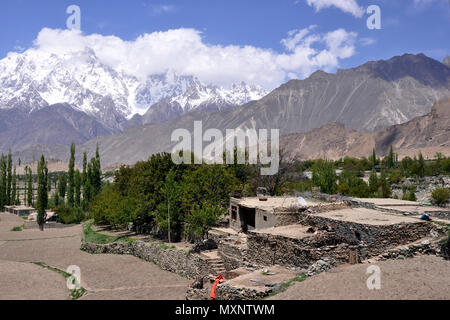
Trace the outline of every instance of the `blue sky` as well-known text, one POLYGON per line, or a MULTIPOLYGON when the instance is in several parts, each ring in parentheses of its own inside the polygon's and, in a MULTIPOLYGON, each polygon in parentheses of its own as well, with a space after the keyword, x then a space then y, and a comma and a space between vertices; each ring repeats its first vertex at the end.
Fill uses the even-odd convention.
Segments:
MULTIPOLYGON (((74 3, 81 8, 83 35, 99 34, 104 36, 113 35, 125 41, 134 41, 138 36, 171 29, 190 28, 200 33, 202 44, 209 46, 248 46, 281 55, 288 50, 281 40, 289 38, 288 32, 292 30, 302 30, 310 28, 310 35, 320 34, 325 38, 325 34, 340 29, 352 36, 352 53, 337 55, 337 63, 319 63, 311 64, 301 72, 295 73, 296 64, 293 57, 288 61, 279 62, 286 74, 292 73, 291 77, 303 77, 312 71, 323 66, 328 72, 334 69, 356 66, 370 60, 385 59, 405 53, 423 53, 441 61, 450 51, 450 2, 446 0, 273 0, 166 0, 132 0, 126 1, 112 0, 1 0, 0 5, 0 58, 4 58, 11 51, 22 51, 33 46, 33 42, 43 28, 58 29, 66 29, 66 8, 74 3), (382 30, 369 30, 366 25, 368 14, 361 16, 345 9, 345 4, 357 4, 359 8, 364 10, 370 5, 377 5, 381 8, 382 30), (316 7, 321 1, 332 5, 322 8, 316 7)), ((320 45, 319 41, 310 47, 314 48, 320 45)))

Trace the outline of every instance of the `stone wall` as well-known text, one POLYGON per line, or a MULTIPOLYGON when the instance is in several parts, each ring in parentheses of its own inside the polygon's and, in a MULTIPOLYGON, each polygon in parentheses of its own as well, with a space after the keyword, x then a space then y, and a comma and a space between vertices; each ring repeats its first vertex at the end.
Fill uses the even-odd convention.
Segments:
POLYGON ((416 186, 416 197, 419 202, 430 202, 431 194, 436 188, 442 187, 446 188, 450 188, 450 176, 444 175, 434 177, 427 177, 419 179, 411 178, 406 178, 402 180, 399 184, 395 184, 390 187, 392 187, 393 195, 397 195, 401 199, 403 195, 402 186, 405 185, 409 189, 410 186, 416 186))
POLYGON ((224 263, 225 269, 228 271, 236 269, 243 266, 247 265, 246 260, 247 252, 247 248, 229 243, 225 240, 221 240, 218 245, 218 254, 222 259, 224 263))
POLYGON ((366 248, 360 254, 363 258, 380 254, 390 247, 407 244, 423 238, 429 235, 431 230, 435 228, 431 223, 424 222, 410 223, 403 223, 391 225, 368 225, 345 221, 341 221, 313 215, 303 215, 300 220, 301 224, 313 226, 319 229, 328 228, 332 225, 332 231, 335 232, 337 237, 344 240, 348 244, 359 245, 363 244, 366 248))
POLYGON ((369 225, 333 220, 327 218, 304 214, 301 219, 301 224, 311 226, 319 230, 330 230, 328 231, 320 231, 316 234, 301 238, 292 238, 278 235, 266 234, 252 232, 248 234, 246 258, 249 263, 267 266, 276 264, 289 267, 307 268, 316 261, 329 258, 333 259, 338 263, 349 263, 350 250, 357 250, 359 261, 381 254, 390 248, 410 243, 426 237, 436 227, 429 223, 421 222, 416 223, 389 225, 369 225))
POLYGON ((445 254, 442 249, 443 247, 440 241, 430 241, 426 240, 419 243, 409 245, 401 248, 397 248, 391 249, 376 258, 377 261, 394 260, 401 260, 407 258, 412 258, 417 255, 432 255, 441 256, 445 258, 445 254))
POLYGON ((307 268, 316 261, 330 257, 342 263, 348 262, 349 253, 349 245, 341 240, 333 233, 322 232, 312 236, 299 239, 292 238, 276 235, 256 233, 249 233, 248 238, 248 244, 247 257, 248 261, 255 264, 264 266, 279 265, 290 267, 307 268))
POLYGON ((158 265, 164 270, 179 274, 190 279, 195 279, 200 278, 209 274, 211 269, 207 261, 194 254, 189 254, 183 250, 163 248, 159 243, 147 243, 140 241, 133 241, 135 242, 103 244, 105 245, 90 243, 86 242, 82 243, 81 250, 85 251, 92 254, 109 254, 132 255, 146 261, 152 262, 158 265))

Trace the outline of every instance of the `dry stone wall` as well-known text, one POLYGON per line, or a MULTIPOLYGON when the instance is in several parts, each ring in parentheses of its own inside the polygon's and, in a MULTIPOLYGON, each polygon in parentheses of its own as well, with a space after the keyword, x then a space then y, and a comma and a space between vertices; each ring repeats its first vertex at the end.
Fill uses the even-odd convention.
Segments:
POLYGON ((293 238, 277 235, 250 232, 247 239, 248 248, 246 257, 249 262, 259 265, 272 265, 277 264, 290 267, 307 268, 316 261, 330 258, 339 263, 349 262, 350 250, 357 250, 358 261, 379 255, 388 249, 413 242, 428 236, 435 227, 429 223, 422 222, 391 225, 366 225, 355 223, 338 221, 312 215, 304 214, 301 219, 301 224, 313 226, 318 230, 329 230, 331 225, 332 231, 321 231, 312 236, 300 238, 293 238))
POLYGON ((248 237, 248 242, 247 259, 251 262, 262 266, 279 265, 290 267, 307 268, 316 261, 330 257, 342 263, 347 262, 349 254, 349 245, 342 242, 342 239, 337 238, 335 234, 324 232, 313 236, 297 239, 277 235, 254 233, 250 233, 248 237))
POLYGON ((105 245, 83 242, 81 249, 89 253, 96 254, 109 254, 132 255, 146 261, 152 262, 158 265, 164 270, 179 274, 190 279, 195 279, 200 278, 209 274, 211 269, 207 261, 194 254, 189 254, 182 250, 165 248, 156 243, 146 243, 142 241, 133 241, 135 242, 103 244, 105 245))
POLYGON ((418 240, 428 236, 435 227, 430 223, 425 222, 409 223, 403 223, 391 225, 367 225, 353 222, 341 221, 313 215, 304 215, 301 219, 300 223, 318 228, 318 229, 327 228, 331 225, 333 230, 339 238, 344 239, 346 243, 357 245, 364 244, 366 247, 366 252, 361 252, 362 256, 372 256, 380 254, 390 247, 407 244, 418 240))

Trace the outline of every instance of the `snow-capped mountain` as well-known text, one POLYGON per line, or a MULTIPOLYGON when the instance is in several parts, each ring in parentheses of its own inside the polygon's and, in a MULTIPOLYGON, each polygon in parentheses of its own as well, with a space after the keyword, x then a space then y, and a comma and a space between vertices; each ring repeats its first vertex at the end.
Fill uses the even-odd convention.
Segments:
POLYGON ((142 124, 167 122, 187 112, 195 110, 215 110, 220 111, 240 105, 250 101, 259 100, 267 94, 261 87, 254 85, 248 85, 244 83, 237 85, 233 85, 229 88, 225 88, 213 85, 206 86, 194 78, 186 91, 180 95, 173 97, 168 97, 153 105, 142 118, 142 124))
MULTIPOLYGON (((108 128, 114 129, 123 128, 123 123, 137 115, 143 115, 155 106, 159 108, 158 103, 167 99, 171 99, 167 107, 173 108, 175 102, 180 110, 179 115, 197 108, 215 108, 219 110, 232 106, 240 105, 250 101, 262 98, 267 93, 260 87, 243 84, 237 85, 227 88, 203 84, 193 76, 181 76, 169 71, 164 74, 152 75, 144 79, 139 79, 118 70, 113 69, 100 61, 93 50, 88 47, 81 51, 68 54, 58 54, 42 50, 30 49, 23 53, 10 53, 7 57, 0 61, 0 109, 15 109, 30 113, 37 111, 54 104, 65 103, 72 105, 72 107, 93 117, 108 128)), ((166 111, 172 114, 172 109, 166 111)))

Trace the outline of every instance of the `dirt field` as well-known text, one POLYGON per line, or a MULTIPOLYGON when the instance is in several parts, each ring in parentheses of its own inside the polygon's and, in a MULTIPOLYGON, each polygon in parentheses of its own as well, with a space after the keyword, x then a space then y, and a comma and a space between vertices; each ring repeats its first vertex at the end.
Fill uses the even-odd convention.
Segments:
POLYGON ((348 266, 342 266, 327 273, 323 273, 299 283, 295 283, 284 292, 273 297, 274 300, 349 300, 417 300, 450 300, 450 262, 434 256, 422 256, 411 259, 401 260, 394 260, 375 263, 381 270, 381 290, 369 290, 366 283, 369 276, 366 272, 370 264, 364 264, 348 266))
MULTIPOLYGON (((66 287, 66 281, 60 274, 37 266, 32 262, 41 262, 65 271, 71 264, 81 267, 82 286, 89 292, 82 299, 90 300, 107 299, 126 299, 149 300, 185 299, 186 288, 190 281, 172 273, 161 270, 155 265, 131 256, 107 255, 93 255, 80 251, 81 235, 81 225, 64 229, 50 229, 43 232, 34 229, 17 232, 9 231, 14 227, 23 224, 23 220, 15 216, 0 214, 0 300, 9 299, 33 299, 54 300, 69 299, 69 292, 66 287)), ((381 269, 381 291, 369 291, 366 285, 368 264, 349 266, 343 266, 293 285, 284 292, 277 295, 272 299, 312 300, 344 299, 450 299, 450 262, 434 256, 425 256, 412 259, 382 262, 376 263, 381 269)))
POLYGON ((59 274, 37 266, 32 262, 41 262, 65 271, 71 265, 79 266, 81 270, 81 279, 82 285, 89 293, 81 299, 129 299, 152 300, 185 299, 186 287, 189 281, 175 274, 164 271, 155 265, 131 256, 107 255, 91 255, 80 250, 81 238, 81 226, 72 227, 64 229, 50 229, 43 232, 36 230, 26 230, 19 232, 11 232, 11 228, 23 224, 23 219, 10 215, 0 214, 0 299, 69 299, 69 293, 65 285, 65 279, 59 274))

